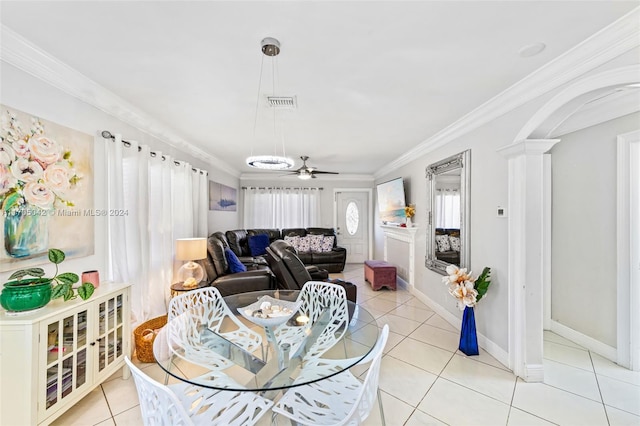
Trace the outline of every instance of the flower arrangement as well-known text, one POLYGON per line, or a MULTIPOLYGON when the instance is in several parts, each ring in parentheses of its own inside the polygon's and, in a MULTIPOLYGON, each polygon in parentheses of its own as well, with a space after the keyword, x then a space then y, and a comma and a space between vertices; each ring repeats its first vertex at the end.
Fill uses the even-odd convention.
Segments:
POLYGON ((474 307, 482 298, 486 293, 490 284, 490 267, 485 267, 482 272, 477 278, 473 278, 470 271, 468 274, 466 268, 459 268, 455 265, 450 265, 445 269, 448 275, 442 278, 443 282, 449 286, 449 293, 457 299, 457 305, 460 310, 464 310, 467 307, 474 307))
POLYGON ((20 122, 12 112, 8 111, 2 117, 2 128, 0 134, 0 200, 4 212, 10 214, 20 208, 27 207, 44 210, 52 209, 56 202, 68 206, 74 206, 73 202, 67 199, 69 190, 78 183, 81 178, 75 171, 70 151, 65 151, 63 146, 45 134, 44 126, 38 118, 32 118, 30 131, 24 131, 20 122))
POLYGON ((409 205, 404 207, 405 216, 408 218, 412 218, 415 214, 415 205, 413 204, 409 204, 409 205))

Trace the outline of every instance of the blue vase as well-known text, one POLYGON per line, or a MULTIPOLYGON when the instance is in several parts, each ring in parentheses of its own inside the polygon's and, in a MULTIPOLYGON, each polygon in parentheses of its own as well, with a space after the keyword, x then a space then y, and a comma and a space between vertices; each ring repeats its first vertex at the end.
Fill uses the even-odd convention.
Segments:
POLYGON ((459 345, 459 350, 468 356, 475 355, 479 355, 476 330, 474 311, 473 307, 466 307, 463 313, 462 326, 459 345))
POLYGON ((28 206, 10 210, 4 218, 4 238, 5 248, 7 255, 13 258, 22 258, 44 253, 48 251, 48 226, 50 215, 50 211, 28 206))

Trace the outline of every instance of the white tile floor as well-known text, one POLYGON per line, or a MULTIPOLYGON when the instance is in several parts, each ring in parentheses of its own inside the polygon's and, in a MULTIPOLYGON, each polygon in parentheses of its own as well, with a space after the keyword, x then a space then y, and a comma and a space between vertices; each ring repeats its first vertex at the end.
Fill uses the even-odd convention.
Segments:
MULTIPOLYGON (((406 291, 394 292, 384 289, 375 293, 364 280, 362 265, 348 265, 343 274, 334 275, 358 285, 358 301, 376 316, 378 324, 388 323, 391 330, 382 364, 380 383, 387 425, 551 425, 640 425, 640 373, 629 371, 555 334, 545 333, 544 361, 545 383, 526 383, 518 379, 504 366, 482 351, 479 357, 467 357, 457 350, 459 332, 406 291)), ((122 380, 121 375, 114 375, 56 421, 53 425, 142 425, 134 380, 122 380)), ((141 364, 145 372, 158 380, 164 377, 157 365, 141 364)), ((376 406, 365 425, 380 425, 380 417, 376 406)), ((269 425, 268 415, 261 424, 269 425)))

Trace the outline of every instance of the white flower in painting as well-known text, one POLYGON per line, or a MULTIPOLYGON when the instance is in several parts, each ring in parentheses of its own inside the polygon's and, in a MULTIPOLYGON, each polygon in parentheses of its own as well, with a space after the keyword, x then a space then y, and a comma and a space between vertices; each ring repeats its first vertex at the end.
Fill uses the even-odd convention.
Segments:
POLYGON ((55 195, 47 186, 42 183, 34 182, 30 182, 25 185, 23 191, 26 202, 34 206, 36 206, 42 209, 48 209, 52 207, 55 200, 55 195))
POLYGON ((457 305, 460 310, 464 310, 465 306, 471 307, 475 306, 478 293, 475 289, 473 281, 466 281, 459 284, 451 285, 448 292, 458 300, 457 305))
POLYGON ((12 174, 19 180, 26 182, 32 182, 36 181, 42 177, 43 173, 43 168, 38 162, 34 161, 29 161, 24 158, 19 158, 10 166, 12 174))
POLYGON ((14 150, 16 155, 19 157, 25 158, 29 158, 30 154, 29 146, 27 142, 27 141, 21 139, 14 142, 13 142, 12 146, 14 150))
POLYGON ((70 180, 72 176, 71 171, 67 164, 63 163, 51 165, 45 169, 43 174, 44 182, 48 187, 58 195, 60 195, 70 188, 71 184, 70 180))
POLYGON ((15 160, 16 154, 10 143, 2 142, 4 143, 0 143, 0 164, 7 165, 11 164, 11 162, 15 160))
POLYGON ((55 141, 45 136, 34 136, 29 139, 29 148, 33 157, 45 166, 51 164, 58 162, 62 157, 63 151, 63 147, 55 141))
POLYGON ((17 180, 12 174, 6 165, 0 163, 0 195, 4 195, 16 185, 17 180))

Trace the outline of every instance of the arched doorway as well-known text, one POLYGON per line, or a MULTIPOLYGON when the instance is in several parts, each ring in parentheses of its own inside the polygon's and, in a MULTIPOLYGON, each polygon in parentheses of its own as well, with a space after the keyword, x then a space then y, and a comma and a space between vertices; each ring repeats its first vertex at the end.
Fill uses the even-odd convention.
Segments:
MULTIPOLYGON (((525 125, 518 134, 513 144, 500 151, 509 160, 509 202, 511 213, 509 221, 509 325, 509 346, 510 366, 517 375, 528 381, 543 381, 542 355, 544 311, 545 307, 544 298, 550 285, 551 209, 550 150, 560 140, 548 138, 554 129, 588 100, 622 86, 639 83, 640 66, 634 65, 603 72, 583 79, 565 88, 542 107, 525 125)), ((637 320, 633 320, 636 330, 629 329, 630 347, 637 345, 637 320)), ((629 313, 632 317, 638 313, 629 313)))

